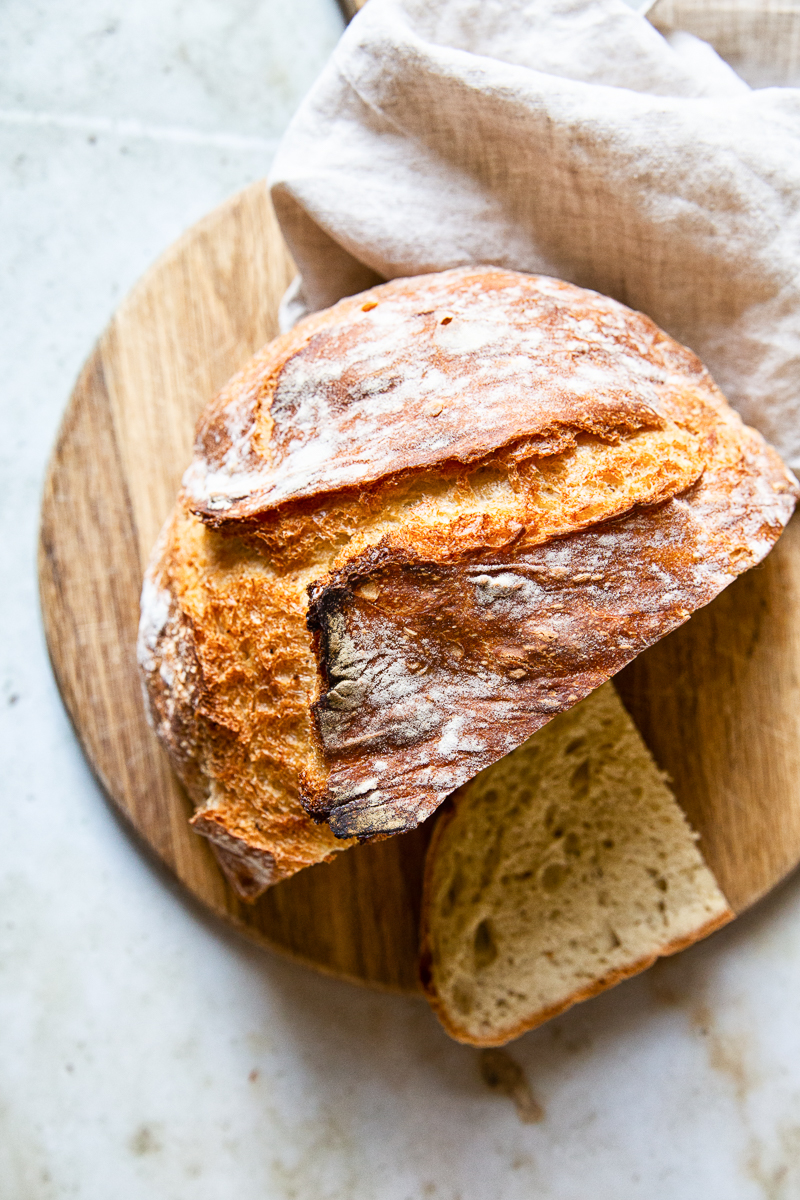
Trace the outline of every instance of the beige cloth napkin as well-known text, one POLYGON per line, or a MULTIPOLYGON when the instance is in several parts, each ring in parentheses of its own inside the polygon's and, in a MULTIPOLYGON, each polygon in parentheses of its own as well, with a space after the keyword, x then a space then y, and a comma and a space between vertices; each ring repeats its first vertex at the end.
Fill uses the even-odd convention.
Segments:
POLYGON ((381 280, 469 263, 488 263, 557 276, 615 297, 642 312, 698 353, 743 417, 762 431, 794 468, 800 467, 800 89, 752 89, 704 42, 683 31, 666 37, 618 0, 371 0, 346 31, 330 62, 297 113, 278 151, 271 178, 273 201, 302 277, 283 304, 285 323, 381 280))

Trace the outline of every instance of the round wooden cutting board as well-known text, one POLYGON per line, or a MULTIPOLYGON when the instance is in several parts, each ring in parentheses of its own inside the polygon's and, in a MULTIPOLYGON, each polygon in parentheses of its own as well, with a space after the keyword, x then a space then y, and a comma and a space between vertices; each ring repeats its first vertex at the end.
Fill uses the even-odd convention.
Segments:
MULTIPOLYGON (((140 585, 145 564, 190 458, 194 425, 202 407, 251 354, 277 333, 277 304, 294 271, 263 182, 232 198, 189 231, 155 263, 120 308, 79 377, 49 467, 43 502, 39 570, 45 629, 58 685, 86 754, 106 793, 154 852, 203 904, 256 940, 324 970, 377 986, 416 991, 417 932, 423 863, 431 822, 410 834, 350 851, 275 886, 252 907, 240 902, 228 887, 206 842, 186 823, 192 809, 146 721, 134 653, 140 585)), ((696 830, 706 858, 735 911, 740 912, 764 894, 800 860, 800 521, 795 520, 765 563, 742 577, 683 627, 636 660, 616 679, 621 694, 696 830)))

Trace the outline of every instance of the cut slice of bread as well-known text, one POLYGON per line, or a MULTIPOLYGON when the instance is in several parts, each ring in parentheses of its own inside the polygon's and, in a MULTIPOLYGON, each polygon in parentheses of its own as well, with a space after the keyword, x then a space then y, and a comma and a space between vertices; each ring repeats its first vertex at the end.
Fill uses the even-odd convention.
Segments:
POLYGON ((693 831, 610 682, 552 721, 520 747, 457 792, 440 817, 428 852, 422 921, 421 976, 425 992, 447 1031, 456 1039, 478 1045, 500 1045, 650 965, 657 957, 674 953, 729 921, 734 915, 698 849, 693 831))

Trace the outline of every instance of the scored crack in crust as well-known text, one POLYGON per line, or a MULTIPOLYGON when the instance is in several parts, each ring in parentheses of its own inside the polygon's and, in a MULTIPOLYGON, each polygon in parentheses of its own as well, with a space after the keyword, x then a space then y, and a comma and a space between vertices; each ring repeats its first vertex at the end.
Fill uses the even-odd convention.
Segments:
POLYGON ((350 843, 411 828, 430 814, 449 793, 528 738, 557 712, 570 707, 767 554, 790 517, 798 486, 773 450, 731 410, 698 359, 642 316, 609 299, 559 281, 490 268, 460 268, 379 286, 317 314, 262 350, 207 408, 175 512, 150 563, 147 586, 161 598, 143 636, 144 678, 161 736, 200 809, 194 824, 253 874, 252 891, 350 843))

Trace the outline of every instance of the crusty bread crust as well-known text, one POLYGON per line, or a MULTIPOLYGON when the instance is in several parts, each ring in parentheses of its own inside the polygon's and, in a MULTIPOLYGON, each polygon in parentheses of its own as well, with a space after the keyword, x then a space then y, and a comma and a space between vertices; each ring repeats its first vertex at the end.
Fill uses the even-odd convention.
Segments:
POLYGON ((262 517, 292 502, 317 499, 353 488, 358 490, 411 473, 464 469, 503 452, 510 463, 550 456, 574 445, 578 435, 593 436, 613 444, 625 435, 666 427, 662 392, 672 374, 694 382, 704 374, 700 361, 661 332, 648 318, 602 296, 553 279, 488 268, 463 268, 384 284, 311 317, 266 347, 208 408, 198 427, 195 459, 183 480, 198 513, 218 526, 262 517))
POLYGON ((316 669, 308 645, 304 591, 275 579, 259 550, 209 532, 179 503, 159 538, 143 588, 138 652, 151 722, 197 809, 191 825, 209 839, 224 872, 241 898, 252 902, 268 887, 304 867, 327 860, 351 843, 336 839, 328 827, 312 822, 299 802, 299 774, 314 752, 308 698, 316 684, 316 669))
POLYGON ((261 351, 210 406, 200 422, 195 456, 174 516, 151 562, 147 583, 167 617, 144 630, 143 674, 160 735, 197 803, 213 808, 215 819, 200 824, 275 857, 277 876, 328 856, 354 836, 363 840, 414 827, 453 790, 592 690, 766 554, 791 514, 799 489, 774 452, 732 412, 698 360, 648 321, 612 300, 558 281, 490 268, 461 268, 432 276, 393 281, 317 314, 261 351))

